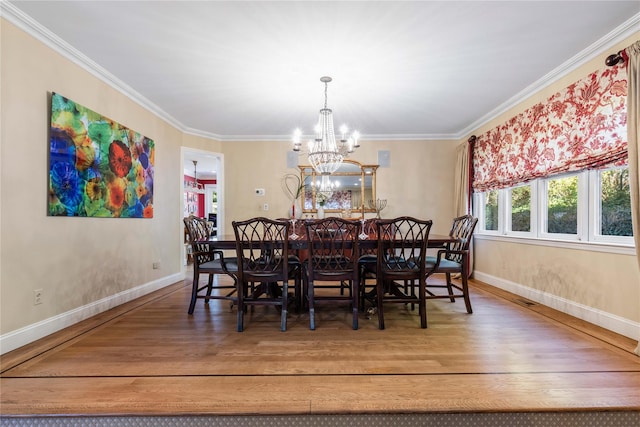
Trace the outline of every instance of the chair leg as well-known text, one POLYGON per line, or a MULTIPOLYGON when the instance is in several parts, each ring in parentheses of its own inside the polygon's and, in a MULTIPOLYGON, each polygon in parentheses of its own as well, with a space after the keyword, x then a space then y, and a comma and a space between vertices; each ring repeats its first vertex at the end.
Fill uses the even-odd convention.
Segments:
POLYGON ((377 307, 378 321, 379 325, 379 329, 385 329, 384 321, 383 308, 383 292, 384 294, 383 279, 377 279, 376 282, 377 307))
POLYGON ((288 282, 286 279, 283 283, 281 300, 282 298, 281 321, 281 331, 285 332, 287 327, 288 299, 288 282))
POLYGON ((208 278, 207 291, 206 293, 205 304, 209 304, 210 298, 212 294, 213 284, 214 278, 214 274, 210 273, 209 272, 208 278))
POLYGON ((467 312, 469 314, 473 313, 471 305, 468 287, 467 273, 466 268, 463 267, 462 275, 461 279, 464 299, 467 312))
POLYGON ((194 266, 194 272, 192 289, 192 293, 190 305, 188 310, 188 314, 193 314, 197 298, 198 288, 199 271, 198 271, 197 267, 194 266))
POLYGON ((360 268, 359 287, 359 296, 358 294, 359 302, 359 306, 361 311, 364 311, 365 301, 365 296, 364 291, 366 287, 366 279, 364 271, 360 268))
POLYGON ((297 312, 299 314, 301 313, 304 307, 304 289, 303 274, 303 270, 301 269, 297 278, 296 302, 297 312))
POLYGON ((237 313, 237 332, 243 332, 243 322, 245 310, 244 298, 245 290, 248 284, 240 282, 239 281, 237 291, 237 306, 238 304, 237 313))
POLYGON ((307 292, 309 309, 310 323, 310 328, 311 330, 315 330, 315 320, 314 297, 314 290, 313 281, 309 279, 307 286, 307 292))
POLYGON ((353 324, 352 326, 354 330, 358 330, 358 325, 359 303, 360 294, 359 289, 359 279, 357 278, 354 280, 352 280, 352 291, 350 292, 352 301, 353 320, 353 324))
POLYGON ((455 302, 455 298, 453 296, 453 291, 451 279, 451 273, 446 273, 446 284, 448 292, 450 296, 450 300, 452 303, 455 302))
POLYGON ((419 312, 421 320, 421 328, 427 328, 426 305, 426 280, 423 278, 419 280, 419 312))
MULTIPOLYGON (((405 294, 408 294, 409 290, 409 286, 411 286, 411 294, 414 298, 415 296, 415 280, 405 280, 404 283, 405 294)), ((415 311, 415 303, 411 302, 411 311, 415 311)))

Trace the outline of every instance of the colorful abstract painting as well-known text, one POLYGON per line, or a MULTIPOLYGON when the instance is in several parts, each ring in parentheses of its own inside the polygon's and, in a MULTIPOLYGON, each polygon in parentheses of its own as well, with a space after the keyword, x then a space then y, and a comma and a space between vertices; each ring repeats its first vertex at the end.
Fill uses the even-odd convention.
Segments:
POLYGON ((48 216, 69 216, 123 218, 153 218, 154 144, 152 140, 54 92, 51 99, 51 117, 49 171, 49 193, 48 216))

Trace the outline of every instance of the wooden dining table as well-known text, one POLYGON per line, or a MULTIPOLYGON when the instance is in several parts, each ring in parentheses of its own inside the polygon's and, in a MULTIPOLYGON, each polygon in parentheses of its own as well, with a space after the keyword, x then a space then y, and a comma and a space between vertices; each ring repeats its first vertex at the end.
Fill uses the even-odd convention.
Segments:
MULTIPOLYGON (((208 244, 212 249, 223 250, 236 250, 236 241, 234 233, 221 235, 215 236, 205 242, 198 242, 208 244)), ((457 239, 448 235, 434 234, 429 234, 428 245, 429 248, 437 248, 445 246, 448 243, 453 243, 457 241, 457 239)), ((302 250, 307 248, 307 240, 305 236, 300 236, 296 239, 290 239, 289 241, 291 250, 302 250)), ((373 248, 377 246, 377 239, 368 238, 366 239, 359 239, 359 244, 361 248, 373 248)))
MULTIPOLYGON (((233 234, 221 234, 223 235, 214 236, 205 242, 206 241, 201 241, 198 243, 206 243, 213 250, 227 250, 236 249, 236 236, 233 234)), ((445 246, 449 243, 453 243, 458 240, 454 237, 445 234, 429 234, 428 248, 440 248, 445 246)), ((294 239, 289 238, 289 248, 293 250, 302 250, 307 249, 307 239, 303 234, 294 239)), ((375 248, 378 243, 377 239, 369 237, 365 239, 358 239, 358 244, 361 249, 368 249, 375 248)))

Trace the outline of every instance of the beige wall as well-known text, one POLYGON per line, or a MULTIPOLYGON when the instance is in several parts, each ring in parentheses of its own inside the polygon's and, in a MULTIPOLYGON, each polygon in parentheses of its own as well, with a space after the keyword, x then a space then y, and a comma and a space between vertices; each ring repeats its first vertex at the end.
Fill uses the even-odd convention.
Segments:
MULTIPOLYGON (((449 230, 453 213, 453 167, 456 141, 404 141, 400 142, 364 141, 351 158, 363 164, 378 164, 378 150, 389 150, 391 154, 391 167, 377 169, 377 197, 388 201, 387 208, 381 213, 385 218, 400 215, 410 215, 434 220, 433 232, 445 233, 449 230)), ((282 187, 282 177, 287 173, 300 173, 298 168, 288 169, 286 164, 287 152, 291 150, 291 143, 286 141, 262 142, 224 142, 221 149, 225 156, 225 191, 226 229, 230 233, 231 221, 262 215, 274 218, 288 216, 289 201, 282 187), (255 188, 265 188, 265 196, 255 196, 255 188), (268 212, 261 211, 264 203, 268 203, 271 208, 268 212)), ((307 163, 302 155, 299 160, 301 165, 307 163)))
MULTIPOLYGON (((616 322, 615 317, 619 316, 622 324, 629 320, 627 329, 618 331, 636 339, 640 337, 637 325, 640 321, 640 275, 634 254, 619 254, 539 246, 522 243, 476 239, 475 264, 476 275, 495 285, 508 288, 520 287, 519 291, 547 303, 556 304, 556 308, 571 312, 592 321, 599 321, 604 327, 609 322, 616 322), (611 318, 602 320, 603 315, 611 318), (581 309, 580 305, 588 306, 581 309)), ((475 135, 480 135, 535 104, 542 101, 572 83, 602 67, 607 56, 628 46, 640 38, 639 32, 561 79, 475 131, 475 135)))
POLYGON ((552 296, 556 297, 557 309, 577 315, 575 305, 583 305, 593 309, 638 322, 640 292, 636 256, 534 245, 476 239, 475 244, 475 262, 476 276, 483 274, 494 276, 498 287, 506 287, 517 285, 529 289, 519 289, 518 293, 533 299, 537 293, 547 305, 554 305, 548 298, 552 296), (505 286, 501 282, 507 282, 505 286))

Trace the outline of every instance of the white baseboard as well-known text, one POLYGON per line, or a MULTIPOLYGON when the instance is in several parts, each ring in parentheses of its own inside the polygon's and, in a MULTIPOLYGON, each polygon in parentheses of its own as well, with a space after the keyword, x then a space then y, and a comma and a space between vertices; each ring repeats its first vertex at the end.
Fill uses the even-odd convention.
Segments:
POLYGON ((510 281, 474 270, 473 277, 478 280, 512 293, 523 297, 572 316, 586 321, 632 339, 636 340, 640 339, 640 323, 600 310, 560 297, 510 281))
POLYGON ((0 336, 0 355, 30 343, 58 331, 110 309, 175 283, 184 279, 184 273, 178 273, 173 275, 167 276, 156 280, 113 295, 44 320, 7 333, 0 336))

